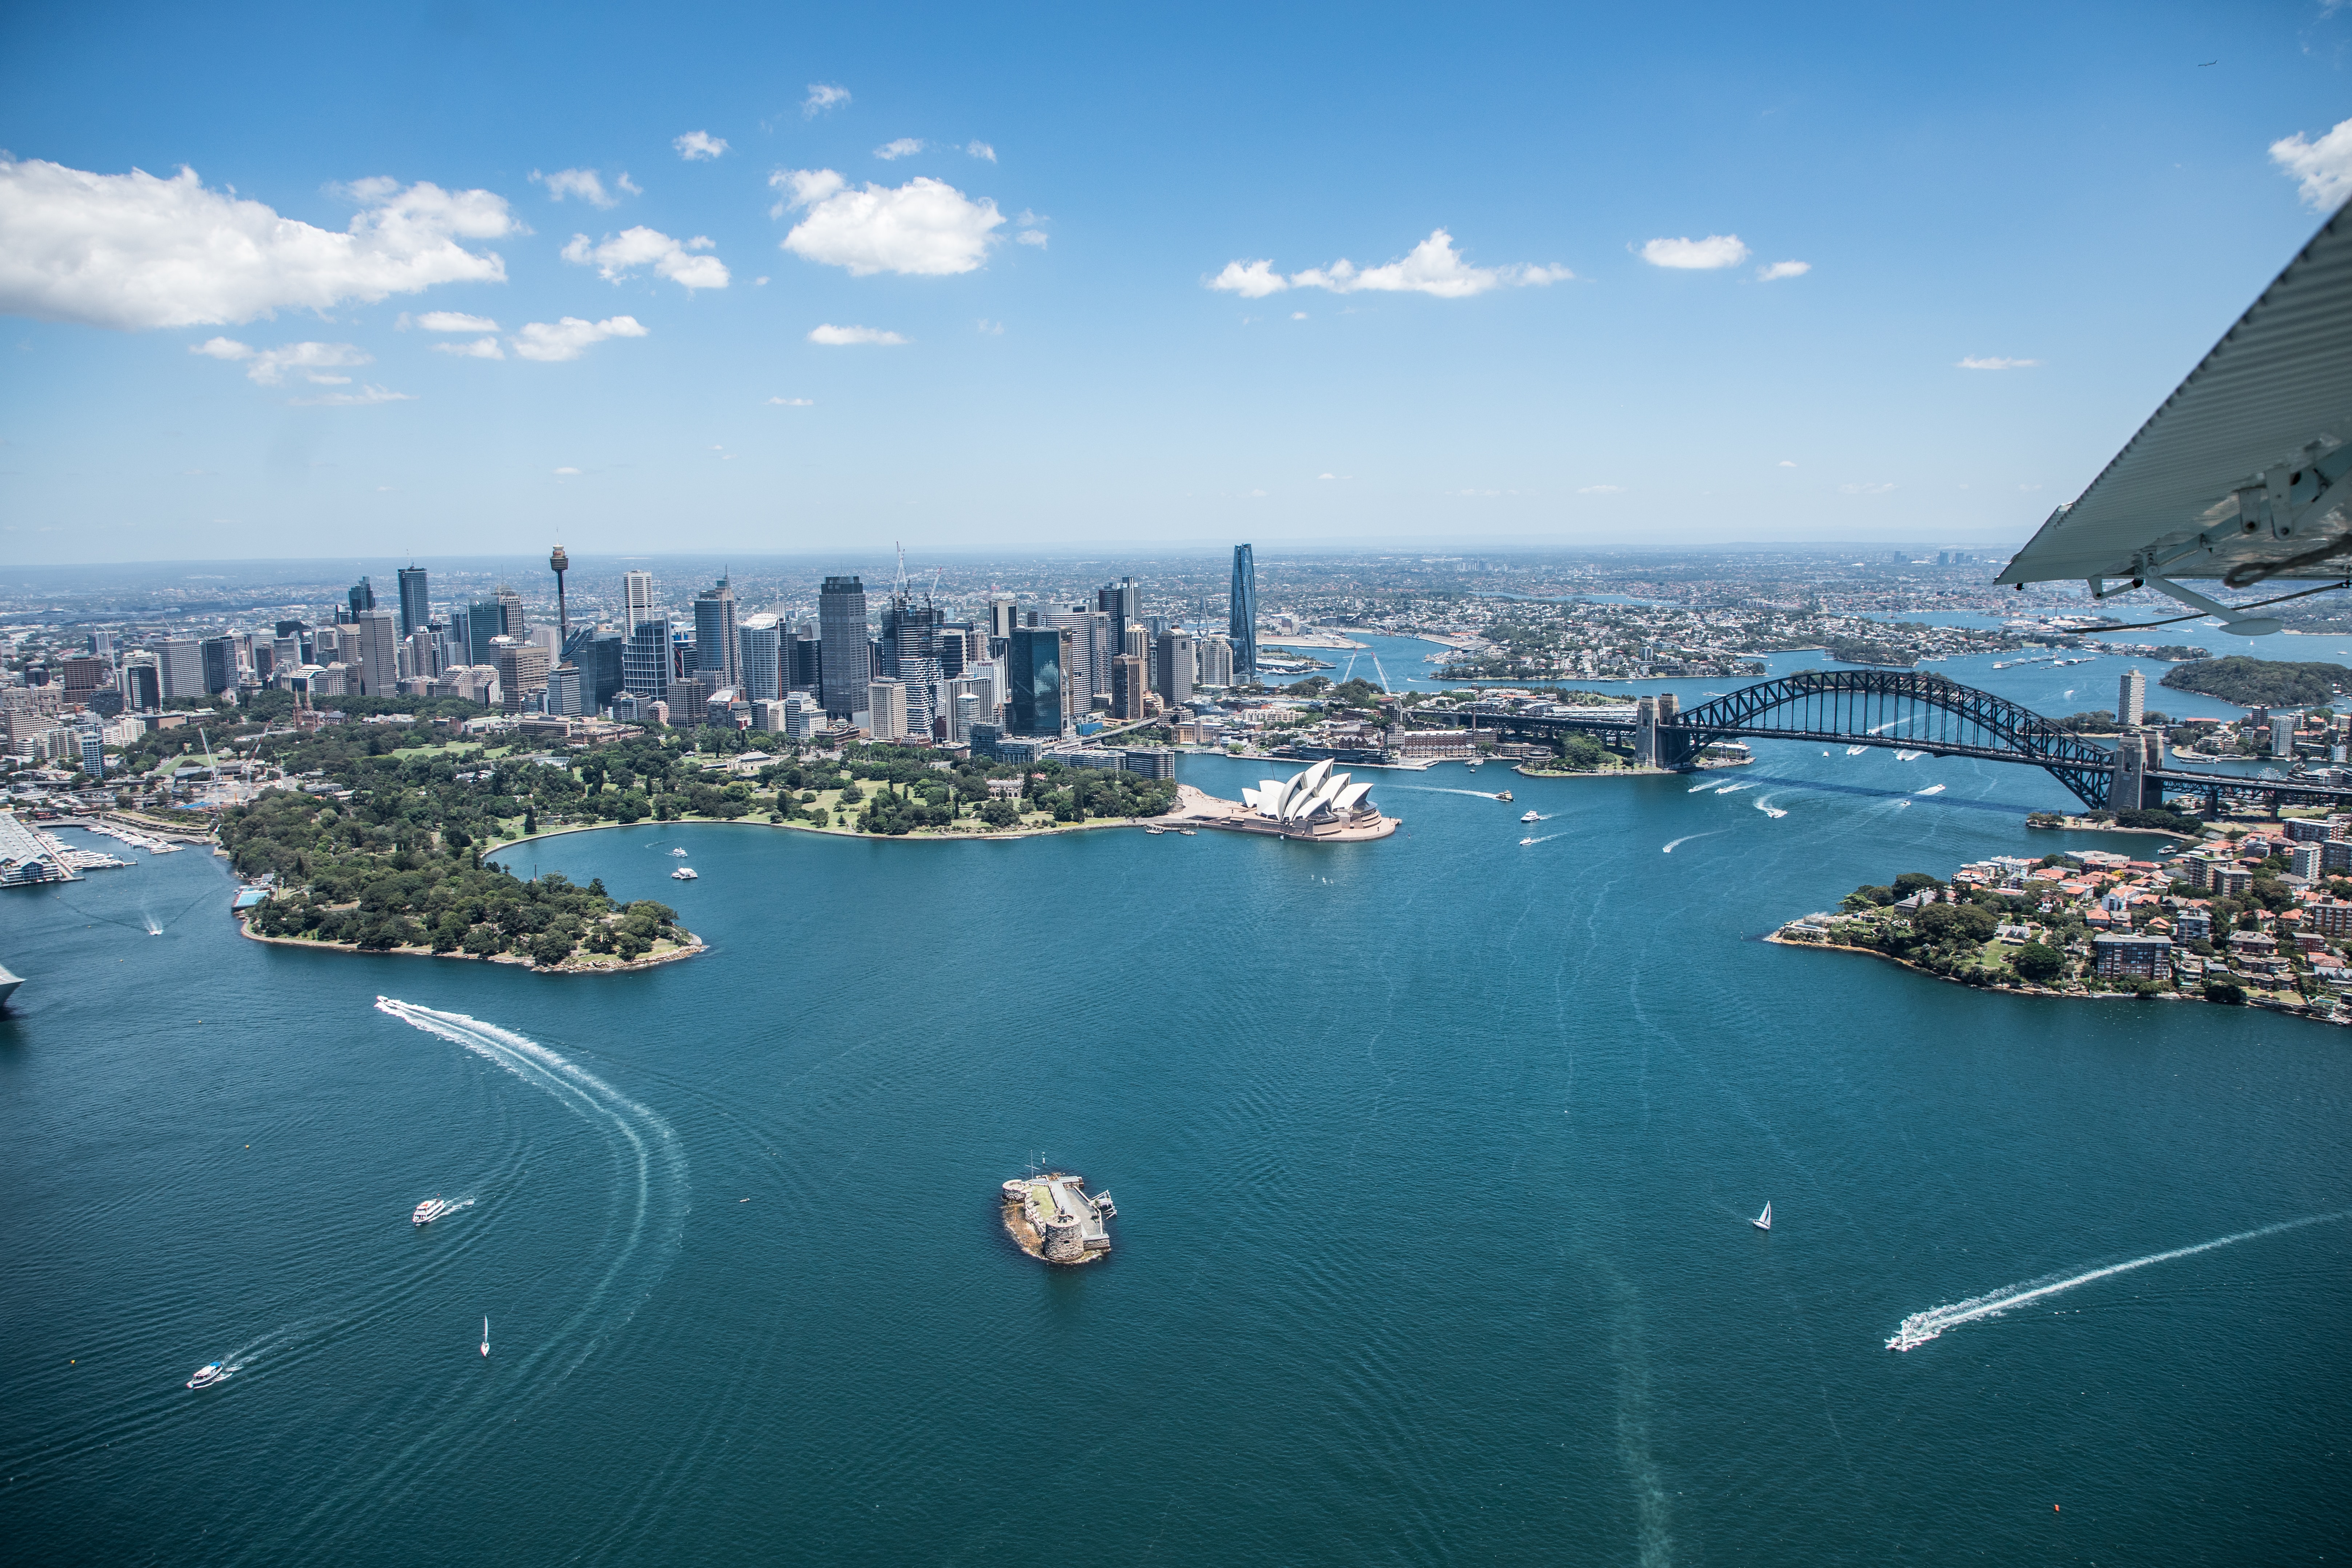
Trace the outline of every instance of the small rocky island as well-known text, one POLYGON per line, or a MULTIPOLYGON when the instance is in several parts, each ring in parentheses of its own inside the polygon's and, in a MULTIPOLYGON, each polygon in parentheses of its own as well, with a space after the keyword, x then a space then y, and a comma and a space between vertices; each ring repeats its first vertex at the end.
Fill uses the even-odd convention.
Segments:
POLYGON ((1118 1214, 1108 1191, 1087 1196, 1081 1175, 1051 1171, 1044 1174, 1003 1182, 1002 1190, 1003 1223, 1007 1231, 1025 1253, 1051 1264, 1074 1265, 1087 1263, 1105 1256, 1111 1247, 1104 1221, 1118 1214))

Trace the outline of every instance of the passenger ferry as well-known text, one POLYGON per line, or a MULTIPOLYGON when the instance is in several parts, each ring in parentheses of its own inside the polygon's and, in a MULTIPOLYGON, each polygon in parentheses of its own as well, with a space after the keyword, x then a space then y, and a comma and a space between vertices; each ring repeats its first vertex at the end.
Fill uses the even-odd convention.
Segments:
POLYGON ((453 1206, 436 1195, 421 1203, 413 1211, 412 1221, 415 1226, 421 1226, 428 1224, 450 1212, 453 1206))
POLYGON ((224 1363, 216 1362, 205 1365, 197 1370, 185 1385, 189 1389, 198 1389, 209 1386, 226 1379, 228 1374, 224 1363))
POLYGON ((671 879, 685 881, 698 879, 698 873, 691 868, 681 867, 673 870, 671 879))

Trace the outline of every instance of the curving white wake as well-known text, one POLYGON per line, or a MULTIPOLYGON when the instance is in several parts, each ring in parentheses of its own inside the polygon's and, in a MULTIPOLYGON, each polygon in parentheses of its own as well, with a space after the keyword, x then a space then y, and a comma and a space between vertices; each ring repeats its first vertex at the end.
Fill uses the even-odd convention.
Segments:
POLYGON ((2011 1286, 1978 1297, 1914 1313, 1905 1319, 1886 1345, 1888 1350, 1905 1352, 1928 1342, 1947 1331, 2105 1278, 2231 1245, 2314 1225, 2352 1218, 2352 1210, 2280 1222, 2205 1242, 2123 1262, 2054 1281, 2011 1286))

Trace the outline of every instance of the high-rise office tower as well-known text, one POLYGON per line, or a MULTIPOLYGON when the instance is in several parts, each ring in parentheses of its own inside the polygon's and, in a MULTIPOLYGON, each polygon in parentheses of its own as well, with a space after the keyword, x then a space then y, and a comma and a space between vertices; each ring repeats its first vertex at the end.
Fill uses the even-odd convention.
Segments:
POLYGON ((1191 635, 1172 629, 1156 639, 1157 689, 1164 703, 1172 708, 1190 702, 1193 678, 1193 653, 1191 635))
POLYGON ((1112 700, 1114 718, 1123 721, 1145 718, 1143 697, 1147 689, 1146 662, 1141 657, 1125 653, 1113 661, 1112 700))
POLYGON ((625 689, 643 701, 667 700, 672 681, 672 628, 667 616, 656 614, 641 620, 630 630, 622 651, 622 682, 625 689))
POLYGON ((1009 732, 1025 736, 1057 736, 1062 732, 1065 704, 1062 650, 1065 638, 1061 627, 1013 627, 1009 637, 1005 724, 1009 732))
POLYGON ((507 635, 505 607, 497 598, 474 601, 466 612, 468 650, 467 663, 474 665, 489 665, 495 663, 495 653, 490 645, 493 639, 507 635))
POLYGON ((495 651, 503 712, 510 715, 524 711, 531 698, 546 690, 550 670, 546 650, 539 645, 516 638, 499 638, 495 651))
POLYGON ((515 638, 523 638, 529 630, 527 616, 520 596, 510 585, 501 584, 497 591, 495 600, 499 607, 504 628, 502 635, 515 638))
POLYGON ((2120 725, 2127 729, 2144 724, 2146 710, 2146 676, 2140 669, 2131 668, 2122 673, 2116 715, 2120 725))
POLYGON ((656 615, 654 605, 654 579, 649 572, 639 570, 624 574, 625 602, 622 628, 625 633, 656 615))
POLYGON ((391 697, 398 694, 398 640, 396 633, 396 617, 391 610, 368 608, 358 612, 354 637, 356 653, 346 651, 346 663, 359 663, 357 694, 373 697, 391 697))
POLYGON ((165 637, 155 642, 154 650, 158 662, 162 700, 167 702, 205 697, 203 663, 198 640, 189 637, 165 637))
MULTIPOLYGON (((886 679, 869 682, 866 687, 864 710, 868 714, 868 733, 876 741, 897 741, 910 736, 909 689, 908 681, 886 679)), ((929 739, 928 732, 920 738, 929 739)))
POLYGON ((1232 647, 1234 679, 1245 682, 1255 681, 1258 654, 1255 629, 1257 616, 1253 547, 1245 543, 1234 546, 1230 593, 1228 638, 1232 647))
POLYGON ((375 608, 375 601, 370 579, 363 574, 347 594, 349 615, 338 618, 348 621, 355 621, 360 612, 375 608))
POLYGON ((789 665, 786 674, 788 689, 811 693, 818 692, 821 685, 822 665, 822 642, 814 622, 805 622, 787 638, 789 665))
POLYGON ((845 719, 862 708, 871 673, 865 591, 859 576, 827 576, 820 591, 819 607, 822 649, 821 657, 822 699, 828 716, 845 719))
POLYGON ((1096 591, 1096 608, 1108 614, 1111 619, 1111 645, 1114 650, 1124 647, 1126 626, 1139 618, 1140 612, 1139 590, 1129 575, 1114 584, 1106 584, 1096 591))
POLYGON ((139 711, 153 711, 161 708, 162 697, 159 670, 153 655, 133 655, 127 657, 121 671, 121 683, 127 708, 139 711))
POLYGON ((1020 623, 1017 602, 1013 595, 992 590, 988 597, 986 626, 989 638, 999 640, 1006 638, 1020 623))
POLYGON ((1046 625, 1070 631, 1068 656, 1063 675, 1072 710, 1082 714, 1089 710, 1096 687, 1092 660, 1094 622, 1092 613, 1080 608, 1072 612, 1049 614, 1043 617, 1046 625))
POLYGON ((706 692, 741 685, 741 656, 738 639, 735 600, 727 578, 721 577, 714 587, 701 591, 695 600, 695 671, 706 692))
POLYGON ((205 639, 198 645, 205 695, 217 696, 236 688, 237 670, 236 640, 227 635, 205 639))
POLYGON ((780 700, 788 689, 785 668, 787 656, 782 646, 787 632, 774 615, 751 616, 740 625, 738 636, 741 659, 741 689, 746 699, 754 701, 780 700))
POLYGON ((397 571, 400 610, 400 635, 405 639, 428 627, 430 620, 426 569, 412 565, 397 571))

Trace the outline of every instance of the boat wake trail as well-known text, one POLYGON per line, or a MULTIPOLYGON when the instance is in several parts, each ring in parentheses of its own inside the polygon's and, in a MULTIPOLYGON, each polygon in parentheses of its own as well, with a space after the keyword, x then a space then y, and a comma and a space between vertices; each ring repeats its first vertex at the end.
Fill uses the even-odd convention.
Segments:
POLYGON ((1908 762, 1916 760, 1927 754, 1923 752, 1898 750, 1895 753, 1895 759, 1899 762, 1908 762))
POLYGON ((1663 847, 1662 853, 1671 854, 1680 846, 1698 838, 1716 836, 1731 831, 1727 828, 1714 830, 1708 832, 1684 836, 1669 842, 1663 847))
POLYGON ((598 1278, 574 1315, 536 1353, 562 1353, 566 1373, 586 1358, 602 1334, 580 1335, 578 1331, 617 1287, 634 1297, 625 1306, 622 1321, 651 1290, 666 1267, 644 1270, 632 1267, 651 1231, 666 1253, 676 1247, 686 1208, 686 1164, 682 1150, 667 1121, 565 1058, 521 1035, 472 1017, 378 996, 376 1010, 481 1056, 551 1095, 606 1134, 622 1180, 616 1204, 618 1237, 598 1278))
POLYGON ((1771 804, 1772 797, 1768 795, 1759 796, 1751 803, 1755 808, 1764 813, 1769 817, 1777 820, 1788 816, 1787 809, 1778 807, 1771 804))
POLYGON ((2352 1218, 2350 1210, 2279 1222, 2208 1241, 2101 1268, 2066 1279, 2014 1285, 1981 1296, 1908 1315, 1885 1344, 1889 1350, 1906 1352, 1928 1342, 1952 1328, 2003 1313, 2011 1309, 2121 1273, 2306 1226, 2352 1218))
POLYGON ((1496 792, 1481 791, 1453 787, 1402 784, 1384 784, 1383 788, 1390 790, 1402 790, 1422 793, 1448 793, 1488 800, 1496 799, 1496 792))
POLYGON ((1718 795, 1727 795, 1754 787, 1753 782, 1741 782, 1714 789, 1714 793, 1718 795))

